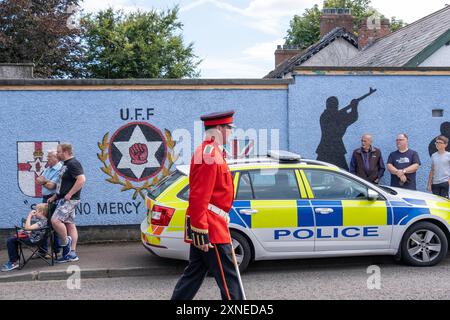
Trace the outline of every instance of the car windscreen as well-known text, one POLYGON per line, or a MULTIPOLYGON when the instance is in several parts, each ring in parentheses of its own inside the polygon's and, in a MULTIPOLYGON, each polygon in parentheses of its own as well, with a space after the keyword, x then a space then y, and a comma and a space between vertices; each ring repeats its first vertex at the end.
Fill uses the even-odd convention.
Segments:
POLYGON ((158 183, 156 185, 149 189, 148 194, 149 198, 155 199, 160 195, 171 185, 183 175, 182 173, 178 171, 174 171, 174 172, 164 178, 158 183))

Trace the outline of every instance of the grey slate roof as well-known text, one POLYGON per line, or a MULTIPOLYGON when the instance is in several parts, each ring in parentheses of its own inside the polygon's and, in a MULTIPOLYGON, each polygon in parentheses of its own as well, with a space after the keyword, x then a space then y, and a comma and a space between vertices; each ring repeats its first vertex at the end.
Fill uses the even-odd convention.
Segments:
POLYGON ((358 46, 358 41, 356 37, 351 33, 346 31, 343 27, 339 27, 334 29, 327 34, 318 42, 314 44, 309 47, 303 52, 285 61, 280 64, 272 71, 263 78, 282 78, 286 74, 292 71, 295 67, 300 65, 309 59, 338 38, 343 38, 349 42, 357 48, 358 46))
POLYGON ((390 67, 414 66, 408 63, 425 49, 431 45, 441 36, 450 30, 450 5, 446 7, 396 31, 384 37, 379 39, 372 44, 367 46, 354 57, 343 64, 346 66, 390 67))

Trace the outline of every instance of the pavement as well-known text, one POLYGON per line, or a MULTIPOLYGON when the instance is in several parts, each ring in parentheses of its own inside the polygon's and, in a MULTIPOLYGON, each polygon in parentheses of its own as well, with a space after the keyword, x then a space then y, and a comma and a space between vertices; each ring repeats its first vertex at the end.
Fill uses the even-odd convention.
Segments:
MULTIPOLYGON (((16 269, 8 272, 0 272, 0 283, 11 282, 61 280, 65 280, 74 273, 73 268, 69 269, 70 266, 78 266, 82 278, 86 279, 93 278, 139 277, 140 276, 158 276, 176 274, 180 275, 186 266, 187 262, 176 260, 159 258, 146 250, 140 242, 116 242, 112 243, 90 244, 78 245, 77 250, 77 254, 81 260, 76 262, 57 264, 53 266, 49 265, 41 259, 32 260, 21 270, 16 269)), ((0 262, 2 265, 9 260, 6 248, 0 251, 0 262)), ((32 252, 27 252, 25 254, 27 258, 32 252)))

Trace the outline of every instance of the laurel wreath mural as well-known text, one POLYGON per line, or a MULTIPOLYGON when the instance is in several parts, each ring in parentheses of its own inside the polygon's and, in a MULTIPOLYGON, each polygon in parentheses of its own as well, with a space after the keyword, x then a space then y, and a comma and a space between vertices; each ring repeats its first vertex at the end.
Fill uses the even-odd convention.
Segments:
POLYGON ((128 180, 120 178, 113 170, 111 165, 107 163, 108 157, 108 150, 110 146, 108 141, 109 135, 109 131, 105 134, 101 142, 98 142, 98 146, 101 152, 97 154, 98 159, 102 162, 103 166, 101 170, 110 177, 105 181, 122 186, 121 192, 135 190, 132 197, 135 201, 139 194, 144 200, 145 197, 142 191, 150 188, 155 185, 164 178, 171 174, 171 170, 174 164, 178 159, 179 155, 175 154, 174 150, 176 143, 172 138, 172 134, 168 129, 164 129, 165 137, 167 141, 167 159, 160 174, 153 178, 150 183, 150 179, 146 181, 140 186, 134 185, 128 180))

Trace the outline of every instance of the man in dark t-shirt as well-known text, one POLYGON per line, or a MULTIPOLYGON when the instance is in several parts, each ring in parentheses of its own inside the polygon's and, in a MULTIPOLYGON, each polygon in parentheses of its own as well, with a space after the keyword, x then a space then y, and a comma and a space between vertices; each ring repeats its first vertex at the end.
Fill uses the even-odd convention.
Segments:
POLYGON ((387 167, 391 175, 391 187, 398 187, 412 190, 416 190, 416 172, 421 164, 418 153, 415 151, 408 148, 408 136, 405 134, 399 134, 396 141, 398 150, 391 153, 389 156, 387 163, 387 167))
POLYGON ((61 258, 57 260, 57 263, 61 263, 74 261, 78 261, 79 259, 76 253, 76 246, 78 238, 78 233, 75 224, 75 210, 80 201, 81 190, 85 182, 85 178, 83 169, 80 163, 73 155, 72 146, 69 144, 60 144, 57 148, 57 155, 59 160, 63 161, 63 166, 61 169, 56 189, 56 193, 53 197, 49 199, 49 202, 57 201, 57 207, 52 217, 52 225, 61 240, 61 246, 64 250, 61 258))
MULTIPOLYGON (((63 162, 63 167, 62 167, 60 176, 62 180, 58 183, 56 192, 58 201, 60 199, 64 199, 69 192, 77 181, 77 177, 84 174, 83 169, 79 161, 75 158, 71 158, 63 162)), ((71 200, 80 200, 81 188, 71 196, 71 200)))

